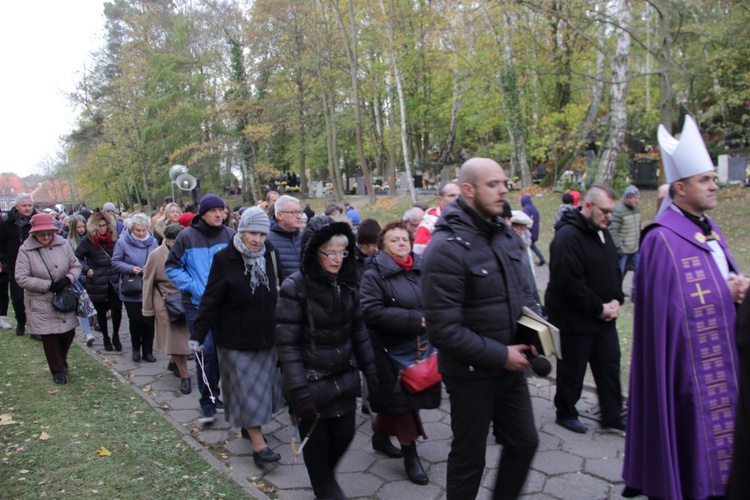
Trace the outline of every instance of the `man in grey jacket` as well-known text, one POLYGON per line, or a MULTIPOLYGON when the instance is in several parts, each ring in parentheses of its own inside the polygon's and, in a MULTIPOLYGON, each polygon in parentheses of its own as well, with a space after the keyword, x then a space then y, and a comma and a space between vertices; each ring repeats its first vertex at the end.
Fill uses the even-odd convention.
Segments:
MULTIPOLYGON (((632 270, 635 274, 639 259, 639 243, 641 227, 641 213, 639 205, 639 189, 633 185, 629 185, 626 189, 621 200, 616 206, 608 229, 617 249, 620 269, 623 279, 627 270, 632 270)), ((634 281, 631 291, 631 299, 632 299, 635 283, 634 281)))

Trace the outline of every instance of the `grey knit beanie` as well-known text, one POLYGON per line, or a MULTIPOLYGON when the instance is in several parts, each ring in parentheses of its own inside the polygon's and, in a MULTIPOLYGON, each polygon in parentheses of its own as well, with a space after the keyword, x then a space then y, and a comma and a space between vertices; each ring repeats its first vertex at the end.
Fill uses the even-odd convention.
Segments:
POLYGON ((640 195, 639 189, 635 186, 634 185, 630 185, 625 189, 624 194, 624 198, 627 199, 635 197, 640 195))
POLYGON ((254 232, 268 234, 270 226, 270 221, 267 213, 258 207, 250 207, 243 212, 237 228, 238 232, 254 232))

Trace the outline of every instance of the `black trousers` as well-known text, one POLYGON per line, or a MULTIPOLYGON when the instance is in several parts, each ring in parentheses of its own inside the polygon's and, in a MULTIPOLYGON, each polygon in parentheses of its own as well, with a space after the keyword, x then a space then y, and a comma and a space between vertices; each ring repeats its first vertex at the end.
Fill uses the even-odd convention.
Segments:
POLYGON ((154 326, 146 322, 142 313, 142 302, 134 302, 124 301, 125 308, 128 316, 131 339, 131 344, 133 352, 141 352, 144 356, 153 353, 154 330, 154 326))
POLYGON ((45 334, 41 335, 45 355, 53 378, 57 378, 65 375, 67 368, 67 357, 69 349, 73 341, 75 334, 75 329, 59 334, 45 334))
MULTIPOLYGON (((22 330, 26 324, 26 314, 24 302, 24 289, 19 286, 16 281, 14 275, 9 272, 10 278, 10 289, 11 299, 15 313, 15 315, 17 322, 17 329, 22 330)), ((30 332, 35 334, 38 332, 30 332)))
POLYGON ((108 296, 107 301, 99 302, 92 302, 97 312, 97 320, 104 336, 108 336, 108 330, 106 312, 111 309, 111 316, 113 328, 113 335, 118 336, 122 318, 122 302, 119 297, 112 284, 108 283, 108 296))
POLYGON ((443 380, 450 398, 453 438, 448 458, 446 491, 448 500, 462 500, 476 498, 485 466, 486 446, 490 422, 494 420, 498 425, 495 430, 503 445, 493 496, 494 499, 514 499, 518 497, 523 486, 539 441, 525 375, 520 372, 511 372, 499 377, 473 379, 443 376, 443 380))
POLYGON ((569 332, 561 332, 561 347, 564 359, 557 361, 557 389, 554 401, 558 418, 564 419, 577 418, 578 412, 575 407, 581 395, 587 364, 590 364, 592 372, 597 388, 601 410, 601 421, 605 424, 618 421, 621 417, 623 402, 620 377, 620 364, 621 354, 618 335, 615 328, 609 328, 595 334, 582 335, 569 332))
MULTIPOLYGON (((304 460, 313 489, 315 498, 319 500, 342 500, 346 497, 334 477, 334 470, 337 464, 350 445, 355 433, 355 411, 339 417, 320 419, 312 433, 308 442, 303 450, 304 460)), ((300 419, 299 432, 302 440, 306 436, 315 420, 300 419)))
POLYGON ((9 288, 10 275, 6 272, 2 272, 4 273, 0 273, 0 316, 7 316, 9 303, 10 303, 9 288))

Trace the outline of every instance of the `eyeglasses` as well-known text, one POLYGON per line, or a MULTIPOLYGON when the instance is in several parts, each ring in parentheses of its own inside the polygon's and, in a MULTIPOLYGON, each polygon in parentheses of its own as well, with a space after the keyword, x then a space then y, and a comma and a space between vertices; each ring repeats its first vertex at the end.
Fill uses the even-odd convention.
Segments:
POLYGON ((106 223, 105 223, 98 224, 98 227, 101 228, 107 228, 108 226, 108 224, 106 223))
POLYGON ((298 210, 294 211, 279 211, 279 213, 290 214, 291 214, 295 217, 300 217, 302 214, 302 212, 298 210))
POLYGON ((37 232, 36 234, 37 238, 51 238, 53 237, 55 233, 52 231, 47 231, 43 232, 37 232))
POLYGON ((328 259, 332 259, 338 256, 339 257, 343 259, 347 257, 349 255, 349 251, 346 250, 338 252, 327 252, 322 250, 318 250, 319 253, 323 255, 328 259))
POLYGON ((592 206, 594 206, 600 210, 605 216, 610 215, 612 215, 614 211, 613 209, 604 209, 592 202, 590 202, 592 206))

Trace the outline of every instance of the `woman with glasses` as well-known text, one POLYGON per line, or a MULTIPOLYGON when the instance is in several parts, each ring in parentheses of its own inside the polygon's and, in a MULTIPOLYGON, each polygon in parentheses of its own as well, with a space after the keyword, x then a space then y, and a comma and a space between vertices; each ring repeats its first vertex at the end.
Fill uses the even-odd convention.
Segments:
POLYGON ((440 382, 418 393, 409 393, 401 385, 398 373, 385 350, 399 346, 410 346, 416 351, 419 339, 426 336, 422 305, 421 275, 422 267, 421 257, 412 252, 413 236, 403 221, 388 223, 381 231, 378 242, 379 251, 375 256, 372 267, 364 273, 361 284, 362 309, 375 352, 380 386, 377 392, 370 395, 371 409, 377 413, 373 427, 374 432, 372 440, 373 448, 395 458, 403 455, 406 474, 413 483, 423 485, 428 484, 428 477, 417 455, 416 440, 419 436, 427 438, 419 413, 420 409, 438 408, 441 400, 440 382), (395 436, 400 444, 400 451, 391 444, 389 436, 395 436))
POLYGON ((116 270, 112 262, 112 256, 118 235, 116 221, 113 215, 97 209, 92 214, 87 223, 87 235, 81 241, 75 251, 76 257, 81 261, 86 278, 86 289, 97 312, 97 320, 102 332, 105 351, 122 351, 122 345, 118 336, 122 318, 122 304, 118 294, 120 273, 116 270), (107 311, 111 311, 112 327, 112 339, 110 340, 107 323, 107 311))
POLYGON ((359 303, 354 235, 348 223, 334 222, 329 216, 311 218, 302 237, 302 255, 300 270, 284 281, 276 309, 276 343, 282 370, 282 390, 298 421, 301 438, 310 437, 303 451, 305 463, 316 498, 346 498, 334 476, 334 469, 354 437, 356 400, 360 393, 359 371, 364 372, 371 393, 377 391, 377 379, 374 356, 359 303))
POLYGON ((16 263, 15 274, 16 281, 25 291, 25 303, 28 314, 27 318, 31 331, 41 336, 46 357, 54 382, 58 384, 66 384, 68 368, 67 355, 75 334, 75 328, 78 323, 75 310, 68 312, 61 312, 55 309, 52 304, 54 293, 63 291, 77 280, 81 272, 81 264, 76 258, 69 244, 57 232, 53 217, 48 214, 37 214, 32 217, 30 235, 20 248, 16 263))

